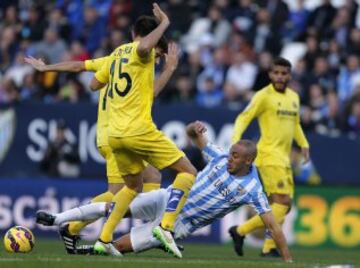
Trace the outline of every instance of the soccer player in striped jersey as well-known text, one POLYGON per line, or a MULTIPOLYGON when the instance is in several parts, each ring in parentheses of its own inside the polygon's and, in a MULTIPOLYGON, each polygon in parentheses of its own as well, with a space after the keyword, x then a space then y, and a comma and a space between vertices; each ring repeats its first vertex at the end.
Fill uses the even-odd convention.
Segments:
MULTIPOLYGON (((124 181, 120 173, 113 153, 108 144, 107 133, 108 125, 107 108, 106 101, 107 87, 101 89, 99 94, 96 143, 99 151, 106 161, 106 170, 108 181, 108 190, 93 198, 90 202, 111 202, 113 197, 124 185, 124 181)), ((106 57, 83 61, 66 61, 55 64, 47 65, 40 59, 36 59, 32 57, 26 57, 24 61, 31 65, 37 70, 41 72, 46 72, 50 71, 57 72, 75 72, 90 71, 95 72, 99 70, 107 59, 106 57)), ((167 46, 167 41, 163 38, 156 48, 156 59, 164 55, 165 57, 165 65, 163 70, 154 83, 154 96, 158 95, 164 87, 172 75, 176 68, 178 63, 178 49, 176 43, 171 43, 167 46)), ((61 227, 59 231, 65 245, 66 251, 70 254, 76 254, 76 245, 79 238, 80 231, 92 221, 75 221, 61 227)), ((147 165, 143 173, 143 178, 144 182, 143 193, 160 188, 161 178, 160 172, 151 165, 147 165)))
MULTIPOLYGON (((196 230, 209 224, 215 220, 222 217, 243 205, 249 205, 254 208, 270 232, 282 254, 284 261, 288 262, 292 261, 284 236, 280 227, 276 222, 272 213, 266 196, 262 188, 257 169, 253 163, 257 153, 256 146, 252 141, 246 140, 239 141, 232 146, 229 153, 209 142, 204 134, 206 129, 203 123, 198 121, 188 125, 187 130, 188 135, 196 146, 201 149, 208 162, 207 166, 197 175, 195 183, 192 188, 188 198, 175 223, 174 234, 176 239, 183 239, 196 230)), ((166 204, 171 201, 171 186, 167 189, 162 189, 138 195, 130 205, 128 214, 135 218, 144 220, 149 222, 132 228, 130 234, 125 235, 113 243, 120 252, 138 252, 159 246, 159 242, 151 236, 153 227, 158 225, 166 208, 166 204)), ((86 219, 93 217, 105 216, 108 212, 109 204, 101 203, 96 206, 88 205, 51 216, 52 224, 61 224, 66 221, 87 217, 86 219)))

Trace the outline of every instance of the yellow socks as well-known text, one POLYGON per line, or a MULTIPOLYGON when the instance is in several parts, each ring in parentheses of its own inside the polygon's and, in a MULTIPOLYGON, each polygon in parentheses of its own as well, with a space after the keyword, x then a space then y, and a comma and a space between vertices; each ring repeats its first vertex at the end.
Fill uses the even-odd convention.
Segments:
POLYGON ((274 240, 271 237, 271 235, 266 235, 265 238, 264 244, 263 246, 262 253, 269 253, 271 249, 276 249, 276 245, 274 240))
POLYGON ((236 232, 242 236, 244 236, 250 233, 255 230, 264 226, 263 222, 260 217, 261 216, 255 215, 257 216, 254 216, 241 225, 238 225, 236 230, 238 231, 236 232))
POLYGON ((173 183, 171 192, 169 200, 167 204, 166 210, 163 216, 161 223, 162 227, 168 230, 173 231, 175 223, 177 217, 184 205, 191 188, 195 181, 195 176, 191 174, 187 173, 178 173, 173 183))
POLYGON ((131 189, 126 186, 125 186, 113 197, 112 201, 114 205, 113 209, 110 213, 110 215, 103 227, 102 232, 100 236, 100 240, 104 242, 111 242, 113 238, 113 233, 117 225, 121 219, 122 219, 126 212, 129 206, 133 199, 137 196, 137 192, 131 189))
MULTIPOLYGON (((240 235, 244 236, 250 233, 256 229, 263 227, 264 225, 260 217, 261 216, 256 215, 247 221, 243 224, 237 227, 237 231, 240 235)), ((276 203, 272 203, 274 204, 271 204, 272 212, 275 218, 278 223, 282 224, 288 211, 289 207, 281 204, 276 203)))
POLYGON ((160 183, 144 183, 143 186, 143 191, 141 192, 149 192, 153 190, 157 190, 160 189, 160 183))
MULTIPOLYGON (((75 222, 70 222, 69 225, 68 230, 71 235, 78 235, 83 228, 89 224, 93 222, 94 221, 73 221, 75 222)), ((100 202, 111 202, 113 195, 111 192, 108 191, 94 197, 91 201, 91 203, 100 202)))

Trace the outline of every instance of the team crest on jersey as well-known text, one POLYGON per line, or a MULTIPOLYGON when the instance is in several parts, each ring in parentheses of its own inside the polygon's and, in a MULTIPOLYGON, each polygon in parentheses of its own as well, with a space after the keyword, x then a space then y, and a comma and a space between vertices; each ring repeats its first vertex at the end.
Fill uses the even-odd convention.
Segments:
POLYGON ((279 181, 277 185, 277 187, 281 189, 284 188, 285 185, 283 181, 279 181))
POLYGON ((7 109, 9 110, 1 111, 0 114, 0 136, 2 137, 0 140, 0 163, 5 159, 6 155, 10 148, 14 137, 15 135, 15 128, 16 118, 14 109, 7 109))
POLYGON ((245 189, 240 186, 239 185, 237 189, 239 193, 243 195, 244 193, 245 195, 245 189))
POLYGON ((297 103, 295 101, 292 103, 293 107, 293 108, 297 109, 298 107, 297 103))

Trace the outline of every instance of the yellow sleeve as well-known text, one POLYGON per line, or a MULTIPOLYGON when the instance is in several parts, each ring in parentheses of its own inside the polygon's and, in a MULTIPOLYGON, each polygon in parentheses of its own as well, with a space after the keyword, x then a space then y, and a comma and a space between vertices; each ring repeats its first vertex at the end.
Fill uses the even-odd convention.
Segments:
POLYGON ((86 71, 90 71, 95 72, 101 69, 101 67, 105 64, 108 59, 108 56, 99 58, 95 59, 87 60, 85 62, 85 69, 86 71))
POLYGON ((235 122, 234 131, 232 139, 232 144, 238 142, 241 138, 244 132, 252 120, 260 114, 263 110, 263 102, 264 98, 260 91, 256 93, 251 101, 248 105, 243 112, 238 115, 235 122))
POLYGON ((297 118, 297 123, 295 127, 295 129, 294 138, 297 144, 302 148, 309 148, 309 144, 302 129, 300 122, 300 113, 298 113, 297 118))
POLYGON ((99 82, 104 84, 108 83, 109 79, 110 71, 110 66, 112 58, 111 56, 108 56, 105 62, 99 70, 95 73, 95 77, 99 82))

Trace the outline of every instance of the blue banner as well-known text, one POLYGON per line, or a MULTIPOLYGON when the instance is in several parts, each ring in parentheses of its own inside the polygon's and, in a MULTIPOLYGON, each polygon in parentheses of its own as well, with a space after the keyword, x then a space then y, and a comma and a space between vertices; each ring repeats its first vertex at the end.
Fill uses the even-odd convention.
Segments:
MULTIPOLYGON (((9 176, 14 177, 43 176, 38 167, 50 140, 54 139, 58 119, 64 119, 68 128, 65 134, 67 140, 75 145, 81 161, 81 177, 94 178, 100 178, 105 176, 105 170, 104 161, 96 147, 96 106, 92 104, 58 104, 54 105, 38 104, 23 104, 13 107, 0 109, 0 177, 9 176)), ((174 140, 180 148, 184 148, 188 143, 185 133, 186 124, 195 120, 201 120, 207 123, 209 138, 225 148, 229 147, 233 129, 233 123, 239 111, 235 111, 224 108, 206 109, 190 105, 154 105, 153 116, 159 128, 167 135, 174 140)), ((311 154, 314 165, 322 179, 322 183, 329 184, 360 184, 359 178, 360 168, 358 164, 358 157, 360 150, 360 138, 350 139, 346 137, 331 138, 314 134, 307 134, 311 147, 311 154)), ((255 139, 259 137, 256 123, 253 123, 245 134, 247 138, 255 139)))

